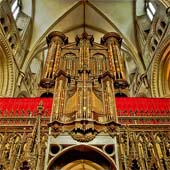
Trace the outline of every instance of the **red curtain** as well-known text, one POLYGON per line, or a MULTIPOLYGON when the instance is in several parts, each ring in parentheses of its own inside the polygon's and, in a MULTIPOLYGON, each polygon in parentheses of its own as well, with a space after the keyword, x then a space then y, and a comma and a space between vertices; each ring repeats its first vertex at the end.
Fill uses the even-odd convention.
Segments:
MULTIPOLYGON (((131 120, 132 116, 133 117, 137 117, 141 119, 136 119, 138 124, 162 124, 160 123, 167 124, 169 119, 166 122, 166 118, 163 120, 156 119, 156 117, 165 116, 167 117, 170 116, 170 99, 166 98, 116 98, 116 102, 117 114, 120 120, 120 123, 127 124, 132 124, 136 123, 132 118, 131 120), (143 121, 142 116, 148 117, 149 118, 144 120, 143 121), (123 119, 122 117, 131 117, 131 119, 123 119)), ((24 116, 36 116, 38 113, 38 107, 42 102, 43 106, 43 111, 42 115, 46 117, 46 116, 49 117, 51 113, 52 103, 52 98, 0 98, 0 117, 24 116)))
POLYGON ((52 102, 52 98, 0 98, 0 109, 1 115, 6 116, 29 116, 31 114, 36 116, 38 108, 41 102, 43 105, 43 114, 47 114, 48 112, 48 117, 51 113, 52 102))
POLYGON ((116 98, 116 104, 118 112, 118 116, 119 114, 121 116, 124 112, 126 113, 127 111, 127 115, 132 116, 159 116, 157 115, 162 116, 170 115, 169 113, 170 111, 170 99, 168 98, 116 98))

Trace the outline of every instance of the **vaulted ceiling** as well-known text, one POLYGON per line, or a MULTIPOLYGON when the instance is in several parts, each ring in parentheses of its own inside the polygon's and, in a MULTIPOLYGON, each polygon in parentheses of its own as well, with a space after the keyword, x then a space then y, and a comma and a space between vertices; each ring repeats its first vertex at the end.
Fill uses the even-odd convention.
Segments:
POLYGON ((31 47, 33 47, 39 40, 44 38, 50 31, 55 30, 61 31, 65 33, 69 38, 70 42, 74 41, 75 34, 81 34, 84 28, 89 34, 94 34, 95 41, 100 42, 100 38, 107 32, 114 31, 119 33, 122 37, 124 41, 129 44, 132 48, 136 47, 135 39, 134 18, 135 9, 134 4, 135 4, 133 0, 120 0, 122 1, 114 0, 56 0, 52 0, 48 1, 44 0, 36 0, 34 3, 36 4, 30 4, 27 0, 23 0, 23 8, 24 12, 31 16, 32 14, 34 23, 33 28, 33 34, 32 38, 31 47))
POLYGON ((102 36, 107 32, 117 32, 123 39, 122 43, 122 47, 127 51, 129 51, 130 55, 134 57, 134 59, 138 64, 136 65, 142 65, 138 53, 136 42, 135 20, 136 14, 143 12, 143 8, 144 0, 87 0, 49 0, 51 1, 43 0, 32 0, 32 4, 27 0, 22 0, 23 11, 28 15, 32 17, 33 23, 33 27, 32 38, 30 47, 28 55, 25 64, 26 65, 31 61, 38 49, 39 49, 46 44, 46 38, 48 34, 52 31, 60 31, 64 33, 68 38, 69 42, 73 42, 77 34, 81 34, 85 30, 89 34, 94 36, 94 40, 99 43, 102 36))

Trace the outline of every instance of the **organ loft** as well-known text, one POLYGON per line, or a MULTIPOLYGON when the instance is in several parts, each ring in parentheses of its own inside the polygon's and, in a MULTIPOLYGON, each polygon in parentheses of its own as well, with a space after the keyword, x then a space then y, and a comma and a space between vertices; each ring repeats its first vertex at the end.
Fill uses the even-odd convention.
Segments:
POLYGON ((120 2, 116 0, 103 1, 91 0, 51 0, 47 2, 40 0, 33 1, 17 0, 0 0, 0 170, 170 170, 170 164, 170 34, 170 2, 166 0, 143 0, 129 1, 125 0, 120 2))

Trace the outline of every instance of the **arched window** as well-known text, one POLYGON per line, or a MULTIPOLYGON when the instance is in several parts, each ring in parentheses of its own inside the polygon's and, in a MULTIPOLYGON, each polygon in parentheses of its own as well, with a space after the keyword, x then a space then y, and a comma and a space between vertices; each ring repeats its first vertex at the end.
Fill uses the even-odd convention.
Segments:
POLYGON ((156 9, 152 2, 149 0, 148 0, 144 3, 147 3, 145 4, 146 8, 146 12, 150 20, 152 21, 156 11, 156 9))
POLYGON ((21 0, 13 0, 11 3, 11 9, 14 19, 16 19, 20 11, 20 6, 21 8, 20 1, 21 0))

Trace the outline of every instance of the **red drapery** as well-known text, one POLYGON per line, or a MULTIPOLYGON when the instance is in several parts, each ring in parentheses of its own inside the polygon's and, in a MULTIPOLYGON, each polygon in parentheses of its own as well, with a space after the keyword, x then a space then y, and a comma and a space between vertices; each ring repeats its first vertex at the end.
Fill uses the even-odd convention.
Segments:
POLYGON ((38 107, 40 104, 41 102, 43 105, 43 114, 49 116, 51 113, 52 102, 52 98, 0 98, 0 109, 1 115, 8 116, 8 115, 13 116, 29 116, 31 114, 36 116, 37 114, 38 107))
MULTIPOLYGON (((119 123, 128 124, 133 124, 133 119, 127 119, 123 117, 138 117, 138 123, 136 124, 162 124, 160 120, 154 118, 157 117, 165 117, 169 119, 165 123, 166 125, 168 121, 169 121, 170 113, 170 98, 116 98, 117 115, 121 122, 119 123), (145 117, 145 121, 140 118, 145 117), (146 117, 150 118, 147 121, 146 117)), ((43 112, 42 116, 49 117, 50 117, 52 105, 52 98, 0 98, 0 117, 6 117, 27 116, 37 116, 38 112, 38 107, 42 102, 43 106, 43 112)))
POLYGON ((127 116, 145 116, 149 115, 154 116, 166 116, 170 110, 170 99, 168 98, 116 98, 116 103, 118 114, 119 116, 124 115, 125 112, 127 116))

